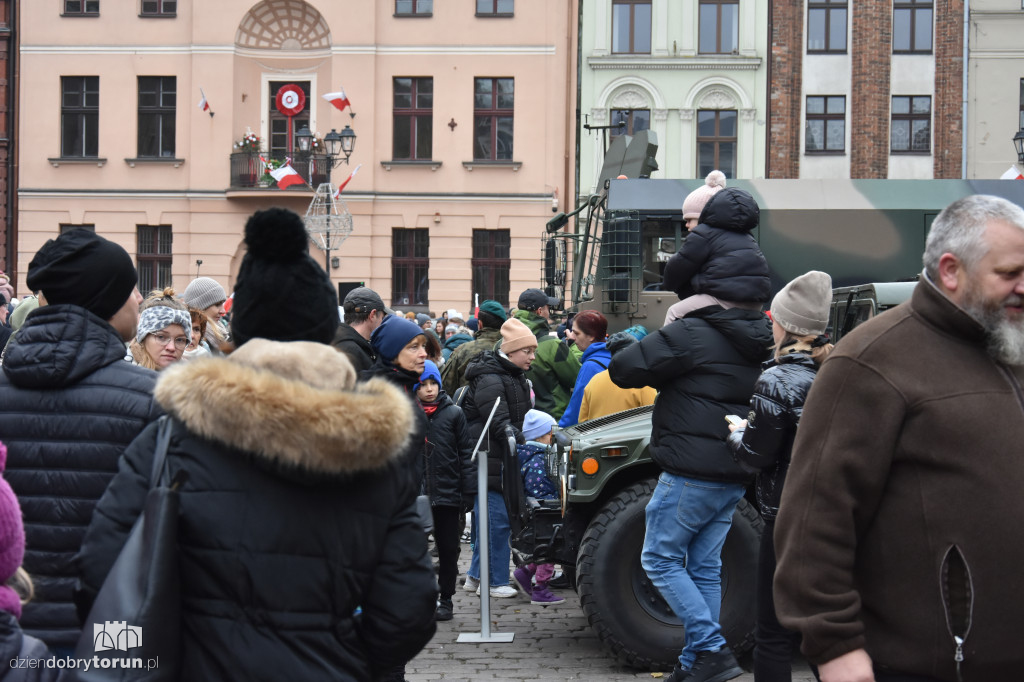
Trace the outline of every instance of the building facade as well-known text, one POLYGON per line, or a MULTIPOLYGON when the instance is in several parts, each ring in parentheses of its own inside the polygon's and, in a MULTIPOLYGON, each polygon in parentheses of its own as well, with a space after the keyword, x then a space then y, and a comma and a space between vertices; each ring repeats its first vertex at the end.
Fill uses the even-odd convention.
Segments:
POLYGON ((801 3, 772 2, 772 44, 768 178, 867 178, 922 179, 963 177, 964 0, 806 0, 801 3))
POLYGON ((1024 129, 1024 39, 1024 3, 1019 0, 970 0, 967 129, 967 178, 998 178, 1014 163, 1023 171, 1010 141, 1016 132, 1024 129))
POLYGON ((17 95, 18 62, 16 12, 19 6, 12 0, 0 0, 0 268, 13 279, 15 275, 16 259, 14 253, 15 218, 17 207, 15 189, 17 185, 16 145, 17 95))
POLYGON ((583 3, 580 76, 582 113, 586 117, 580 135, 580 194, 594 192, 607 146, 615 135, 649 129, 656 133, 659 146, 656 158, 659 168, 653 178, 703 178, 711 169, 722 169, 729 178, 764 178, 765 168, 767 73, 767 3, 750 0, 598 0, 583 3))
POLYGON ((333 169, 334 186, 361 166, 340 195, 352 217, 352 232, 336 251, 313 253, 339 284, 365 283, 402 311, 467 310, 476 295, 512 303, 520 290, 539 284, 542 225, 572 188, 573 127, 565 87, 575 88, 575 2, 555 10, 544 3, 480 0, 451 3, 422 0, 340 3, 281 0, 200 2, 196 0, 62 0, 48 3, 22 3, 19 228, 19 294, 24 294, 24 270, 38 247, 64 229, 83 225, 121 244, 138 259, 141 288, 172 285, 180 292, 197 273, 215 278, 230 291, 244 251, 243 223, 256 210, 278 205, 306 214, 316 186, 328 179, 328 159, 323 155, 326 133, 349 126, 357 140, 348 162, 333 169), (311 185, 260 187, 267 163, 289 162, 311 185), (306 127, 316 136, 312 156, 294 148, 295 133, 306 127), (343 92, 350 103, 341 111, 322 96, 343 92))

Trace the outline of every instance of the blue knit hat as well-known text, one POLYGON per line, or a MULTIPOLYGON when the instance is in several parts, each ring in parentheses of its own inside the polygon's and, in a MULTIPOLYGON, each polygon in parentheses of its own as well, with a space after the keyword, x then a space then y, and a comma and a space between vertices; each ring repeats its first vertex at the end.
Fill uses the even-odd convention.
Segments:
POLYGON ((557 423, 549 414, 539 410, 531 409, 526 413, 522 432, 525 439, 529 441, 547 435, 557 423))
POLYGON ((379 327, 372 332, 370 340, 371 345, 385 361, 391 363, 408 343, 417 336, 424 335, 424 331, 413 321, 393 315, 387 315, 379 327))
POLYGON ((439 388, 442 384, 439 370, 436 364, 432 361, 428 359, 425 362, 424 370, 420 377, 420 382, 415 385, 414 390, 419 388, 420 384, 431 378, 438 384, 439 388))

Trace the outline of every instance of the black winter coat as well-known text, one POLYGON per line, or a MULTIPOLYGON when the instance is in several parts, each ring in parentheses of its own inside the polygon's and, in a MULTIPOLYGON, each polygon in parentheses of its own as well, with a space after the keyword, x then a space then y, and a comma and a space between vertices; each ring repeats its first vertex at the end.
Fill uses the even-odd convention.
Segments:
POLYGON ((151 394, 158 374, 124 361, 126 346, 113 326, 83 308, 66 304, 44 306, 32 311, 4 353, 0 385, 0 438, 9 448, 5 477, 20 500, 25 524, 26 544, 24 566, 34 580, 35 597, 24 609, 20 626, 52 647, 75 645, 81 629, 72 597, 77 577, 72 560, 79 549, 97 503, 117 470, 119 456, 145 426, 159 417, 162 411, 151 394))
POLYGON ((445 392, 441 391, 436 402, 437 407, 432 414, 427 415, 428 422, 426 456, 425 488, 433 506, 454 506, 467 511, 472 508, 477 489, 476 464, 470 460, 475 442, 470 439, 467 422, 462 409, 456 405, 445 392))
POLYGON ((770 361, 755 385, 745 429, 738 429, 729 438, 729 443, 739 460, 760 471, 757 477, 756 495, 762 516, 773 521, 777 514, 797 429, 807 395, 819 367, 806 353, 794 352, 770 361))
MULTIPOLYGON (((155 395, 175 421, 167 461, 170 472, 184 468, 190 476, 181 489, 179 545, 183 613, 180 680, 208 680, 368 680, 411 659, 433 635, 437 585, 415 503, 416 491, 398 461, 414 424, 413 407, 398 389, 378 379, 356 384, 354 372, 345 357, 327 345, 304 342, 283 343, 254 338, 226 358, 201 359, 163 371, 155 395)), ((99 588, 144 504, 157 432, 153 424, 130 446, 108 491, 100 501, 79 558, 85 587, 99 588)))
POLYGON ((623 388, 653 387, 659 390, 653 413, 650 454, 661 468, 673 474, 707 480, 741 482, 749 481, 750 473, 734 460, 726 441, 729 432, 725 414, 745 414, 763 360, 767 358, 772 340, 770 323, 762 313, 713 305, 691 312, 688 316, 674 321, 614 355, 609 366, 609 374, 614 383, 623 388))
POLYGON ((502 454, 508 449, 506 427, 510 426, 515 433, 517 442, 524 443, 522 428, 527 411, 531 409, 530 386, 523 371, 496 351, 485 351, 472 361, 465 372, 469 385, 463 404, 463 409, 469 425, 470 438, 474 446, 483 431, 484 426, 497 398, 501 399, 480 449, 488 451, 488 489, 501 492, 502 454))
POLYGON ((415 387, 419 380, 419 375, 414 372, 402 369, 378 357, 370 369, 359 373, 360 380, 366 381, 378 377, 399 388, 413 407, 414 423, 411 437, 400 459, 405 463, 403 467, 409 472, 410 478, 421 495, 423 493, 424 485, 426 446, 428 423, 427 417, 420 408, 415 392, 415 387))
POLYGON ((340 351, 344 352, 358 373, 372 368, 376 360, 376 354, 370 342, 351 326, 344 323, 340 323, 331 345, 340 351))
POLYGON ((54 657, 42 641, 34 638, 23 633, 14 615, 5 611, 0 611, 0 660, 5 668, 0 677, 4 682, 56 682, 60 669, 43 667, 43 661, 54 657), (20 663, 14 664, 12 659, 19 659, 26 662, 26 667, 22 668, 20 663), (27 667, 35 660, 36 668, 27 667))
POLYGON ((664 269, 662 289, 674 291, 681 299, 699 293, 707 294, 726 301, 749 302, 765 302, 769 300, 771 287, 768 264, 751 231, 759 225, 759 210, 757 204, 747 192, 727 187, 713 196, 702 211, 697 227, 690 231, 678 252, 670 258, 664 269))

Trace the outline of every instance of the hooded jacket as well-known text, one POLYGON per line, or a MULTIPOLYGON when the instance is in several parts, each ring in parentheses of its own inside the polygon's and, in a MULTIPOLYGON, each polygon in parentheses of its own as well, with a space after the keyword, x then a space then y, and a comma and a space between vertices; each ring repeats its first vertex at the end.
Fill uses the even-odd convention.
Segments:
POLYGON ((26 544, 24 566, 33 578, 36 597, 24 608, 20 626, 52 647, 74 647, 81 630, 72 598, 77 576, 71 559, 79 550, 96 504, 116 472, 120 455, 139 433, 162 413, 151 394, 158 374, 125 361, 125 344, 115 329, 104 320, 78 305, 44 305, 31 313, 4 353, 0 385, 0 436, 9 448, 5 477, 20 500, 25 524, 26 544))
POLYGON ((603 340, 589 345, 582 355, 582 362, 570 400, 558 424, 564 428, 580 422, 580 410, 583 400, 585 389, 595 375, 606 370, 611 360, 611 354, 603 340))
POLYGON ((568 405, 580 368, 580 362, 567 345, 551 334, 550 326, 546 320, 532 311, 517 310, 514 316, 529 327, 539 341, 534 360, 526 376, 532 383, 535 396, 536 409, 547 413, 557 420, 561 419, 568 405))
MULTIPOLYGON (((354 369, 344 356, 325 344, 253 339, 225 359, 210 358, 176 366, 162 373, 155 395, 173 418, 174 429, 167 455, 169 471, 185 470, 190 476, 181 488, 180 546, 182 611, 181 680, 368 680, 411 659, 433 635, 437 586, 415 504, 415 490, 399 461, 413 427, 413 407, 399 389, 377 378, 356 385, 354 369)), ((142 508, 147 492, 157 429, 153 424, 126 451, 119 472, 99 504, 79 558, 84 584, 91 591, 99 588, 142 508)))
POLYGON ((462 409, 455 405, 443 389, 435 402, 436 408, 427 416, 426 461, 424 484, 425 490, 434 506, 451 506, 466 510, 471 509, 477 489, 476 466, 471 460, 475 442, 470 439, 467 423, 462 409))
POLYGON ((653 460, 664 470, 676 475, 725 482, 746 482, 752 475, 735 461, 725 439, 729 435, 725 414, 745 414, 763 361, 767 359, 772 339, 770 323, 762 313, 735 308, 727 310, 715 304, 693 312, 650 334, 640 341, 619 351, 612 359, 609 370, 612 380, 622 388, 652 387, 660 391, 654 405, 650 452, 653 460))
POLYGON ((369 341, 350 325, 345 323, 340 323, 333 339, 331 345, 346 355, 357 372, 370 369, 376 361, 376 353, 369 341))
POLYGON ((459 346, 454 350, 440 369, 444 389, 450 396, 454 395, 455 391, 468 383, 465 374, 470 362, 483 352, 493 350, 495 346, 501 339, 500 329, 484 328, 474 334, 474 340, 459 346))
POLYGON ((1019 571, 1024 562, 1024 543, 1019 542, 1024 432, 1024 367, 998 364, 987 352, 984 328, 927 280, 919 281, 909 302, 868 321, 844 337, 821 366, 804 407, 776 525, 775 539, 778 561, 774 594, 780 623, 803 634, 802 649, 811 663, 820 663, 864 647, 877 667, 952 682, 958 679, 955 636, 962 638, 960 673, 964 682, 1019 679, 1021 672, 1020 632, 1024 629, 1024 594, 1019 571))
POLYGON ((486 351, 476 358, 467 369, 466 376, 469 382, 469 388, 463 403, 463 410, 468 422, 470 439, 474 445, 480 437, 485 423, 493 408, 496 399, 501 398, 488 430, 488 436, 483 439, 480 449, 488 451, 488 490, 501 491, 502 454, 506 449, 506 427, 511 427, 518 443, 525 442, 522 433, 524 419, 531 406, 529 384, 523 371, 496 351, 486 351))
POLYGON ((474 339, 466 333, 455 333, 444 342, 442 350, 442 356, 446 362, 456 349, 464 344, 471 343, 474 339))
POLYGON ((701 293, 728 301, 747 302, 765 302, 769 300, 771 287, 768 264, 751 231, 759 225, 759 208, 749 193, 737 188, 726 188, 715 194, 703 208, 697 227, 688 233, 680 250, 669 259, 664 269, 662 289, 676 292, 680 299, 701 293))

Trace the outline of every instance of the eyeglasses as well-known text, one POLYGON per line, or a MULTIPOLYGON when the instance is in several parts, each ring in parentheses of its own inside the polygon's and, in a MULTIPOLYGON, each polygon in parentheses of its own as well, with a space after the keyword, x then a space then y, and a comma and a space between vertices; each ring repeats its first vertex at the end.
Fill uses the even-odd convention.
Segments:
POLYGON ((164 346, 173 341, 174 345, 177 350, 184 350, 191 344, 191 340, 182 336, 172 338, 166 334, 158 332, 150 335, 157 341, 159 346, 164 346))

